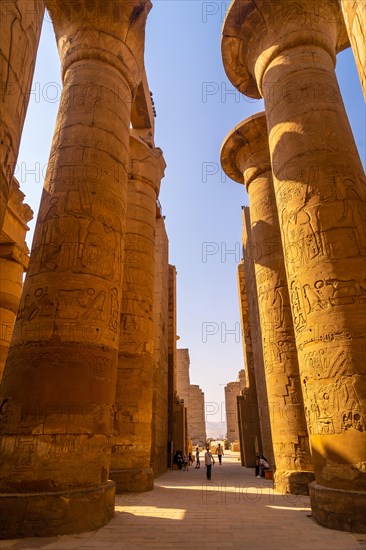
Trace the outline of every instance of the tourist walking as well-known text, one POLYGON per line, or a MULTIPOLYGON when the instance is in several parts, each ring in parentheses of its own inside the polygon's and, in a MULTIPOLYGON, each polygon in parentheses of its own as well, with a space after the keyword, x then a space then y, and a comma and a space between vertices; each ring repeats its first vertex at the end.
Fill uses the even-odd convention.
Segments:
POLYGON ((199 448, 197 445, 196 450, 196 455, 195 453, 196 460, 196 464, 195 469, 199 469, 200 467, 200 457, 199 448))
POLYGON ((211 479, 211 475, 212 467, 213 466, 215 462, 211 452, 208 447, 205 454, 205 456, 206 476, 209 481, 211 479))
POLYGON ((222 448, 220 443, 219 442, 216 453, 218 457, 219 463, 221 466, 222 464, 222 457, 224 456, 224 452, 223 448, 222 448))

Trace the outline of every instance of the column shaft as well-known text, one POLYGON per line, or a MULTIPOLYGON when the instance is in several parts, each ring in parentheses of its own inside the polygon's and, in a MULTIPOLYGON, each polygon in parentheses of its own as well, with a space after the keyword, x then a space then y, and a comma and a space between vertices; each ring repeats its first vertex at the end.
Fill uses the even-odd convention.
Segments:
POLYGON ((255 275, 262 340, 266 382, 269 405, 274 455, 276 465, 275 486, 278 491, 296 494, 308 494, 308 483, 313 481, 314 477, 304 410, 295 340, 278 217, 274 194, 265 113, 259 113, 246 120, 236 127, 226 140, 222 150, 223 167, 238 181, 246 184, 248 192, 250 208, 251 244, 248 261, 253 263, 255 275))
POLYGON ((153 315, 156 202, 164 167, 160 149, 151 149, 143 142, 131 136, 130 141, 130 171, 126 225, 122 308, 114 425, 117 432, 114 438, 113 444, 110 477, 115 481, 117 492, 137 492, 153 489, 153 471, 151 466, 154 347, 154 336, 153 315))
POLYGON ((334 69, 336 53, 346 45, 347 39, 338 3, 334 0, 296 2, 296 10, 285 10, 283 2, 261 0, 253 6, 249 16, 247 0, 240 0, 242 19, 239 24, 237 10, 224 31, 223 51, 228 47, 233 56, 227 56, 226 61, 231 80, 243 92, 256 97, 264 95, 275 190, 298 353, 306 416, 311 445, 316 481, 309 486, 314 519, 329 527, 359 532, 366 531, 364 510, 366 497, 366 474, 363 466, 366 460, 365 366, 364 362, 366 306, 364 283, 365 246, 365 178, 339 90, 334 69))
POLYGON ((121 256, 125 218, 131 98, 141 73, 145 20, 149 4, 116 2, 96 3, 100 15, 87 17, 84 1, 69 3, 56 0, 48 3, 56 34, 62 65, 64 85, 37 223, 30 263, 1 388, 1 401, 8 403, 7 414, 1 425, 1 487, 6 497, 0 514, 4 533, 8 536, 47 535, 95 529, 113 516, 114 484, 108 480, 118 354, 118 325, 121 303, 121 256))
POLYGON ((276 470, 274 479, 276 490, 296 494, 308 494, 308 483, 314 480, 313 468, 308 437, 295 339, 282 247, 280 230, 273 188, 271 173, 267 171, 251 183, 248 188, 254 247, 254 261, 257 284, 259 312, 260 316, 265 368, 276 470))
POLYGON ((26 224, 33 218, 33 212, 29 206, 23 202, 25 196, 20 190, 18 181, 13 177, 12 185, 0 238, 0 382, 3 373, 16 317, 20 301, 23 284, 23 275, 28 266, 29 260, 29 251, 25 242, 25 236, 29 228, 26 224))
POLYGON ((166 232, 164 219, 161 215, 160 209, 158 207, 155 232, 155 266, 154 289, 154 305, 153 309, 154 323, 154 365, 153 388, 153 418, 152 463, 155 476, 160 475, 166 471, 168 464, 168 344, 169 287, 168 248, 168 240, 166 232))
MULTIPOLYGON (((241 450, 242 458, 246 467, 254 467, 256 462, 256 455, 263 452, 262 427, 263 421, 260 425, 260 418, 263 419, 263 413, 268 412, 268 408, 260 406, 257 393, 256 374, 263 364, 263 356, 260 338, 257 338, 258 335, 254 309, 253 298, 253 293, 249 291, 250 285, 252 284, 251 273, 247 271, 246 254, 249 235, 246 225, 246 213, 243 209, 243 241, 244 259, 238 266, 239 301, 241 313, 241 325, 243 344, 244 361, 248 378, 243 399, 238 399, 240 413, 239 426, 243 431, 241 438, 242 446, 241 450)), ((272 463, 272 457, 267 456, 272 463)), ((268 448, 266 452, 271 451, 268 448)), ((256 303, 256 295, 254 299, 256 303)))
POLYGON ((263 453, 271 465, 275 463, 273 447, 272 431, 269 410, 270 406, 265 371, 262 338, 258 306, 257 287, 254 266, 252 259, 252 255, 253 246, 249 207, 244 207, 242 211, 243 233, 243 253, 244 257, 243 266, 243 273, 242 277, 245 283, 247 298, 242 302, 247 304, 244 308, 246 311, 247 321, 243 320, 244 333, 246 340, 251 342, 247 344, 249 351, 252 347, 253 363, 253 374, 248 370, 249 387, 255 385, 258 404, 258 409, 263 453))
MULTIPOLYGON (((270 82, 276 81, 279 91, 289 86, 311 97, 309 87, 315 82, 324 89, 333 90, 332 96, 325 95, 318 97, 315 114, 312 101, 305 99, 294 102, 291 96, 281 100, 277 94, 265 98, 276 198, 281 228, 294 325, 303 385, 303 391, 317 485, 330 489, 312 497, 313 507, 317 506, 315 499, 323 506, 322 499, 333 501, 338 497, 331 490, 362 491, 366 490, 366 474, 360 466, 365 459, 366 429, 364 383, 366 373, 364 366, 366 304, 363 286, 366 244, 365 179, 336 80, 333 61, 325 50, 308 46, 306 52, 301 48, 295 48, 276 59, 268 67, 263 78, 263 89, 268 90, 270 82), (289 69, 289 64, 298 68, 296 72, 289 69)), ((335 528, 338 524, 339 518, 329 519, 319 511, 319 520, 335 528)))
POLYGON ((339 0, 348 34, 354 55, 359 76, 365 99, 366 101, 366 30, 366 0, 339 0))
POLYGON ((0 3, 0 18, 1 22, 0 43, 0 80, 1 84, 0 95, 1 110, 0 124, 0 231, 3 224, 8 199, 19 150, 20 141, 30 96, 31 88, 44 12, 44 0, 8 0, 0 3))

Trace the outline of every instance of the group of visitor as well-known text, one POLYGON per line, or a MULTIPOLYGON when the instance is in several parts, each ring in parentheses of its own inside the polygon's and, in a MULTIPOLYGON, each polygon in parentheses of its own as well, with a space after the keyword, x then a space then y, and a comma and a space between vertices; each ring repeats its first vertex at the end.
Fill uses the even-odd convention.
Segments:
MULTIPOLYGON (((193 464, 194 460, 190 451, 188 455, 179 450, 177 450, 173 458, 173 463, 177 465, 179 469, 184 471, 188 471, 189 466, 193 464)), ((212 453, 209 447, 207 447, 204 458, 205 462, 206 470, 206 476, 209 481, 211 479, 212 467, 215 463, 212 453)), ((222 463, 222 458, 224 455, 224 451, 220 443, 216 450, 220 466, 222 463)), ((200 451, 198 446, 196 447, 195 458, 196 464, 195 469, 200 469, 200 451)))

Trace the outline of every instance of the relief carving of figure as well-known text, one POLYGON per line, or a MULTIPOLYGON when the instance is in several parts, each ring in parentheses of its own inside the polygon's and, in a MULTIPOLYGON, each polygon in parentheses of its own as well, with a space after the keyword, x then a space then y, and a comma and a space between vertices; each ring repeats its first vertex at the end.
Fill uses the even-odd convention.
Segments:
POLYGON ((366 221, 365 202, 362 198, 362 185, 358 185, 360 179, 356 177, 354 181, 340 174, 334 174, 327 177, 329 191, 324 200, 323 204, 319 206, 317 213, 317 224, 321 233, 324 248, 330 258, 351 257, 366 253, 366 221))
POLYGON ((313 225, 313 221, 311 215, 303 207, 289 212, 288 214, 283 213, 283 225, 286 238, 286 254, 290 263, 300 263, 301 266, 305 265, 312 259, 319 255, 321 252, 313 225))
POLYGON ((49 203, 49 207, 42 221, 42 236, 40 264, 40 271, 55 271, 53 270, 64 271, 76 267, 78 258, 79 238, 79 224, 77 218, 62 212, 60 197, 52 197, 49 203))
POLYGON ((93 288, 80 288, 78 289, 60 289, 58 293, 60 301, 58 312, 58 316, 60 319, 81 320, 102 320, 102 314, 106 298, 106 292, 102 290, 97 295, 93 288))
POLYGON ((25 295, 22 301, 18 311, 18 317, 26 321, 32 321, 38 317, 48 317, 52 316, 55 312, 55 304, 51 299, 49 295, 46 287, 45 289, 40 288, 35 290, 32 298, 30 294, 25 295))
POLYGON ((320 293, 319 293, 308 284, 306 284, 303 288, 304 296, 307 303, 308 308, 307 313, 308 314, 315 311, 319 311, 327 309, 329 307, 329 303, 321 297, 320 293))
POLYGON ((324 310, 341 305, 352 304, 358 302, 366 302, 366 280, 361 282, 351 279, 347 280, 333 279, 321 279, 316 281, 313 286, 309 284, 304 285, 303 290, 305 299, 307 303, 308 309, 307 313, 324 310))
POLYGON ((118 257, 118 247, 116 231, 110 219, 100 216, 89 224, 86 240, 83 247, 82 260, 83 272, 94 274, 103 277, 111 277, 114 273, 115 262, 118 257))

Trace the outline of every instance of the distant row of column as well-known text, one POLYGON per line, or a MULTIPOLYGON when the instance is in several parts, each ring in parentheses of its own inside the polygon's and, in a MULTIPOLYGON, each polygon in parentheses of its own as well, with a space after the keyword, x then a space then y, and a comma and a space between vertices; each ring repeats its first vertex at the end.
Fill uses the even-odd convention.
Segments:
MULTIPOLYGON (((198 446, 202 448, 206 448, 206 438, 204 394, 199 385, 194 385, 190 383, 190 357, 188 348, 177 348, 177 390, 180 400, 184 402, 184 405, 187 410, 187 435, 193 447, 198 446)), ((176 448, 175 450, 184 450, 176 448)))
MULTIPOLYGON (((45 3, 53 23, 61 61, 63 89, 27 274, 22 293, 14 291, 10 307, 13 318, 18 311, 0 390, 0 537, 45 536, 95 529, 114 516, 114 493, 152 490, 154 477, 165 471, 170 455, 168 447, 177 433, 185 435, 185 419, 176 414, 176 310, 175 285, 168 262, 168 241, 158 199, 165 163, 161 150, 154 145, 153 111, 144 69, 144 42, 146 17, 151 7, 150 0, 110 0, 101 2, 50 0, 45 3)), ((2 159, 2 215, 8 206, 9 187, 18 152, 44 10, 44 1, 14 1, 2 6, 1 52, 7 72, 4 99, 7 108, 0 120, 2 136, 8 136, 9 150, 2 159), (11 44, 8 52, 3 37, 11 44)), ((21 273, 28 265, 28 254, 19 264, 21 273)), ((0 293, 0 308, 6 305, 6 295, 0 293)), ((24 234, 17 233, 16 242, 22 242, 24 234)))
MULTIPOLYGON (((365 362, 364 358, 366 309, 365 268, 366 238, 365 177, 339 89, 334 69, 336 53, 349 44, 340 6, 336 0, 296 2, 293 6, 278 0, 250 3, 245 0, 234 0, 228 13, 223 30, 222 51, 225 69, 231 82, 245 95, 264 99, 265 111, 242 122, 226 137, 221 154, 222 166, 230 177, 246 186, 249 197, 249 246, 244 246, 245 262, 253 264, 262 348, 258 353, 263 361, 275 465, 275 486, 279 491, 304 494, 309 486, 313 517, 326 527, 365 532, 366 474, 365 362)), ((361 50, 356 50, 356 60, 362 77, 362 37, 353 24, 352 45, 359 44, 361 50)), ((357 21, 363 14, 359 4, 352 11, 357 21)), ((261 360, 255 363, 256 376, 261 376, 261 360)), ((245 276, 250 278, 249 269, 245 267, 245 276)))
POLYGON ((226 424, 227 428, 227 435, 226 437, 228 448, 232 450, 232 446, 239 442, 239 432, 237 418, 237 398, 244 390, 246 386, 246 373, 244 369, 241 369, 238 374, 237 380, 232 382, 227 383, 224 389, 225 397, 226 424))

